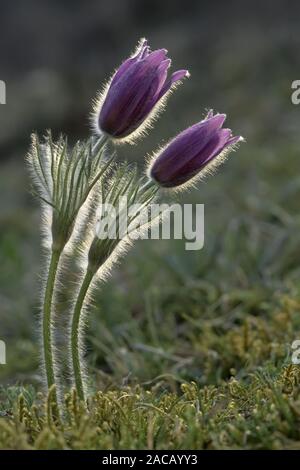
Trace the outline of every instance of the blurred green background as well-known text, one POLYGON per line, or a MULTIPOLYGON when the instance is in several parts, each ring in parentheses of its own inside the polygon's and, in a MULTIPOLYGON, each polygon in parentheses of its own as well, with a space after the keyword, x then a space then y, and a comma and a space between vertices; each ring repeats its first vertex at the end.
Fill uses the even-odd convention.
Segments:
POLYGON ((0 31, 0 78, 7 84, 7 104, 0 106, 0 337, 7 344, 7 365, 0 365, 1 384, 40 383, 38 329, 38 314, 42 253, 40 243, 39 206, 29 193, 29 180, 25 170, 24 159, 33 129, 42 134, 48 128, 68 134, 72 140, 89 137, 89 116, 92 101, 102 84, 135 47, 139 38, 146 36, 153 48, 167 47, 175 69, 188 67, 192 76, 171 96, 166 109, 147 138, 134 147, 124 146, 118 149, 119 159, 137 160, 143 168, 144 156, 182 129, 202 118, 207 108, 227 113, 227 125, 247 140, 219 171, 196 189, 180 196, 179 201, 205 203, 205 248, 198 252, 185 252, 184 241, 140 241, 130 252, 96 296, 90 318, 87 351, 90 366, 98 383, 107 385, 134 382, 168 381, 172 387, 179 380, 195 380, 201 383, 216 383, 236 373, 243 375, 270 361, 275 365, 290 362, 290 343, 300 337, 299 293, 300 261, 299 199, 300 189, 299 154, 299 126, 300 108, 291 103, 291 82, 300 78, 299 57, 300 38, 299 33, 300 3, 295 1, 192 1, 126 0, 94 1, 21 1, 1 2, 0 31))

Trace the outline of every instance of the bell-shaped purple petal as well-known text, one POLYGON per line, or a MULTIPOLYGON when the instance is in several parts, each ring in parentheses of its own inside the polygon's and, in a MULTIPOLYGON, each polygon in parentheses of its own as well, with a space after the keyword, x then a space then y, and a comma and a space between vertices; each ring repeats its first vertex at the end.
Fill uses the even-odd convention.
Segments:
POLYGON ((161 49, 151 52, 146 40, 144 39, 135 55, 124 62, 116 72, 112 79, 97 118, 100 131, 105 133, 114 138, 119 139, 127 137, 140 127, 159 102, 164 95, 170 88, 172 84, 188 75, 187 71, 183 70, 176 72, 168 79, 168 70, 171 64, 171 60, 167 58, 167 49, 161 49))
POLYGON ((180 70, 176 72, 175 72, 171 75, 170 79, 166 81, 160 92, 158 96, 158 100, 161 98, 169 91, 173 84, 181 80, 186 77, 189 77, 189 72, 186 70, 180 70))
POLYGON ((175 187, 187 182, 202 170, 227 148, 231 147, 239 141, 242 137, 232 137, 232 130, 221 128, 227 115, 221 114, 214 115, 210 110, 206 119, 194 125, 182 132, 170 142, 168 146, 162 151, 152 164, 150 168, 150 176, 159 185, 165 187, 175 187))
POLYGON ((167 58, 167 50, 165 49, 160 49, 162 50, 157 50, 150 53, 144 60, 152 67, 158 67, 161 63, 163 61, 167 58))
POLYGON ((142 40, 139 48, 136 55, 139 59, 142 59, 148 55, 149 55, 150 51, 150 47, 148 46, 148 42, 145 38, 144 40, 142 40))

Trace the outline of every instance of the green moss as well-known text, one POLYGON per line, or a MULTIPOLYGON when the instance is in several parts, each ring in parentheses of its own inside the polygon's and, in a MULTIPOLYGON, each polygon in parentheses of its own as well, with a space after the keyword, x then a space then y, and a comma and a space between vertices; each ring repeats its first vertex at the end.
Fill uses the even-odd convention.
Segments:
POLYGON ((47 398, 40 395, 32 401, 32 391, 24 390, 13 402, 9 397, 11 390, 7 390, 7 409, 2 411, 0 422, 0 447, 8 449, 170 449, 264 449, 299 448, 300 436, 300 367, 296 366, 282 367, 280 374, 273 375, 272 370, 264 369, 241 380, 234 378, 217 386, 200 386, 194 382, 181 384, 180 390, 176 393, 154 387, 147 390, 139 386, 122 388, 105 392, 98 392, 91 396, 88 403, 88 410, 79 402, 74 392, 65 396, 64 403, 64 416, 62 422, 57 426, 53 423, 50 410, 53 405, 51 396, 47 398))

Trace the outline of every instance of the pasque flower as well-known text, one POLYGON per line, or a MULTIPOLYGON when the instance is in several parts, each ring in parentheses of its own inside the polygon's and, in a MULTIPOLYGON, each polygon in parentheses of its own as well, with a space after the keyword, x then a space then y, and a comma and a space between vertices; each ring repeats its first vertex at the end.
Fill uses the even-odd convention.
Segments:
POLYGON ((122 139, 127 137, 139 128, 145 121, 170 89, 172 85, 188 75, 188 70, 178 70, 168 77, 168 70, 171 64, 171 60, 167 56, 167 50, 163 49, 156 50, 152 52, 146 40, 142 40, 135 55, 126 60, 119 68, 114 75, 100 106, 100 111, 96 108, 97 128, 101 131, 116 139, 122 139))
POLYGON ((241 137, 234 137, 230 129, 223 128, 226 115, 209 112, 205 119, 182 132, 169 143, 150 163, 147 178, 141 177, 137 168, 132 169, 130 165, 117 163, 113 166, 114 154, 110 156, 111 143, 107 146, 108 141, 132 140, 136 134, 142 131, 164 102, 164 98, 173 86, 189 74, 186 70, 178 70, 169 76, 170 60, 165 49, 151 51, 146 40, 142 40, 134 55, 125 61, 115 73, 94 110, 95 125, 98 136, 70 147, 65 136, 54 142, 50 132, 42 142, 34 135, 28 161, 35 192, 43 203, 45 211, 43 220, 49 255, 43 298, 41 330, 45 376, 49 390, 48 407, 54 423, 61 425, 57 400, 63 390, 61 386, 56 394, 56 381, 59 361, 55 346, 57 327, 55 320, 58 312, 60 287, 67 266, 64 260, 71 260, 71 256, 82 258, 81 268, 69 293, 72 312, 65 317, 71 320, 64 332, 69 341, 68 357, 72 372, 72 380, 80 400, 86 404, 83 344, 84 316, 89 302, 90 294, 95 287, 97 277, 104 279, 114 263, 135 238, 161 220, 152 210, 151 204, 158 194, 161 187, 176 187, 184 184, 212 165, 222 160, 223 156, 237 144, 241 137))
POLYGON ((222 128, 224 122, 226 118, 226 114, 217 114, 215 116, 211 110, 205 119, 183 131, 171 141, 152 163, 149 170, 150 176, 158 185, 165 187, 177 187, 187 182, 200 172, 210 165, 215 164, 222 157, 238 142, 243 138, 240 136, 233 137, 231 129, 222 128))

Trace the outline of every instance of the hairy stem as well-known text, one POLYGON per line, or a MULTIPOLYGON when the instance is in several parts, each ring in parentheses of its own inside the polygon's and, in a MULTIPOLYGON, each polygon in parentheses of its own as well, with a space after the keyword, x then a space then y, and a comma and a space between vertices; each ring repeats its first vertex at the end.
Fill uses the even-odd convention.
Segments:
POLYGON ((75 384, 78 396, 80 400, 84 401, 85 399, 84 386, 82 376, 82 371, 80 355, 79 344, 79 336, 80 332, 79 330, 81 313, 84 301, 88 290, 94 275, 94 272, 88 269, 83 280, 78 296, 75 306, 74 311, 71 328, 71 349, 73 369, 75 384))
POLYGON ((100 149, 101 148, 106 144, 109 139, 108 135, 102 134, 98 139, 94 145, 92 150, 95 155, 100 149))
POLYGON ((46 287, 44 300, 43 315, 42 323, 43 335, 43 341, 44 357, 46 373, 47 383, 48 389, 54 385, 55 385, 54 364, 53 357, 51 331, 51 314, 54 288, 57 270, 58 265, 61 253, 61 250, 52 250, 49 269, 46 287))

